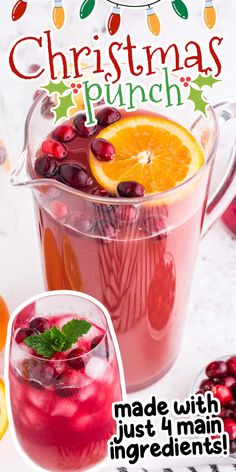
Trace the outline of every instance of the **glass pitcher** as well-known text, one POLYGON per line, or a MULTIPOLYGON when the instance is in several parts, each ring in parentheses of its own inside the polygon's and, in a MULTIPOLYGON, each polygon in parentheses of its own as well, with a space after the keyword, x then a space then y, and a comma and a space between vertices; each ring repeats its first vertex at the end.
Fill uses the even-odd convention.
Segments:
MULTIPOLYGON (((33 178, 33 163, 37 149, 53 127, 52 117, 41 113, 45 95, 41 95, 34 102, 27 117, 25 131, 25 144, 19 166, 12 175, 13 185, 32 187, 35 205, 37 226, 39 235, 45 283, 48 290, 67 289, 85 292, 101 301, 110 312, 118 340, 124 366, 127 389, 133 391, 146 387, 161 377, 170 369, 179 352, 185 316, 198 247, 201 238, 225 209, 235 195, 236 169, 235 141, 227 151, 219 145, 219 123, 224 129, 222 136, 226 137, 232 121, 236 114, 236 103, 225 102, 209 109, 208 118, 193 112, 192 103, 168 111, 168 116, 181 124, 193 133, 204 149, 205 155, 205 164, 192 178, 177 187, 166 192, 129 200, 135 216, 130 224, 126 217, 127 198, 105 198, 81 192, 54 180, 33 178), (217 149, 220 159, 214 167, 214 177, 216 168, 220 169, 220 182, 213 182, 212 171, 217 149), (115 230, 109 233, 100 229, 110 226, 115 230), (214 188, 209 198, 209 189, 212 181, 214 188)), ((154 107, 145 105, 145 109, 154 113, 154 107)), ((167 115, 166 108, 157 112, 167 115)), ((231 143, 227 136, 226 145, 231 143)))

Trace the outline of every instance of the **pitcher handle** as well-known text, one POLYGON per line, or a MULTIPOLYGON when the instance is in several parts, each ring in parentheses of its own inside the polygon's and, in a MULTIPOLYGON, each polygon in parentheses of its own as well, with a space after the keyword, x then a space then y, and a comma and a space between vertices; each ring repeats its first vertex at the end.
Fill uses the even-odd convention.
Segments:
MULTIPOLYGON (((206 236, 205 235, 215 222, 224 212, 235 196, 236 194, 236 137, 230 152, 230 158, 225 173, 219 183, 213 195, 209 196, 206 209, 205 219, 202 232, 202 236, 206 236)), ((216 114, 219 120, 220 130, 234 118, 236 118, 236 101, 228 101, 226 102, 221 102, 213 107, 216 114)))

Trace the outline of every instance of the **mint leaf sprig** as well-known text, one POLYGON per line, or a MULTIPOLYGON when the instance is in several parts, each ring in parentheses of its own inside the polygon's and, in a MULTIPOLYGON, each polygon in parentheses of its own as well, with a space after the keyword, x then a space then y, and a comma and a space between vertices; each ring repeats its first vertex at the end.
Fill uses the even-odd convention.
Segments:
POLYGON ((89 331, 92 326, 92 324, 84 320, 73 319, 64 325, 60 331, 56 326, 54 326, 48 330, 41 334, 27 337, 24 341, 26 345, 34 350, 38 354, 48 359, 49 359, 57 352, 62 352, 66 351, 72 347, 72 345, 76 343, 78 339, 84 335, 89 331))

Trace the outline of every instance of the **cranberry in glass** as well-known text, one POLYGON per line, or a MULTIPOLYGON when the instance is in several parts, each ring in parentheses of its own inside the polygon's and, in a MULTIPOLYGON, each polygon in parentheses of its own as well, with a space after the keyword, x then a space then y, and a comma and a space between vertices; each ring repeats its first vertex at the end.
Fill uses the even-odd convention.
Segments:
POLYGON ((214 361, 207 366, 206 371, 206 375, 210 378, 216 378, 216 377, 220 378, 226 375, 227 371, 227 365, 225 362, 221 361, 214 361))
POLYGON ((99 139, 94 139, 91 144, 91 150, 93 154, 98 160, 105 161, 110 161, 114 159, 115 155, 115 149, 112 143, 104 139, 98 138, 99 139))
POLYGON ((78 393, 79 380, 77 371, 73 369, 66 369, 61 375, 57 377, 56 386, 56 393, 61 397, 65 398, 69 397, 78 393))
POLYGON ((156 235, 157 239, 160 240, 165 239, 167 236, 167 222, 165 218, 160 216, 155 215, 151 215, 144 220, 143 227, 145 231, 145 232, 156 235))
POLYGON ((111 195, 107 192, 108 191, 102 188, 96 188, 94 189, 93 189, 91 193, 96 196, 107 198, 105 197, 111 197, 111 195))
POLYGON ((58 172, 58 180, 71 187, 78 189, 89 186, 92 184, 92 180, 85 169, 83 169, 80 165, 76 164, 64 164, 59 167, 58 172))
POLYGON ((145 188, 140 184, 134 181, 125 181, 127 182, 122 182, 118 184, 117 191, 119 195, 119 196, 127 198, 133 198, 142 197, 144 196, 145 188))
POLYGON ((79 214, 74 214, 70 215, 66 221, 66 224, 73 230, 78 231, 85 234, 89 233, 92 228, 92 221, 85 215, 78 213, 79 214))
POLYGON ((231 440, 235 440, 236 438, 236 422, 232 419, 228 419, 228 418, 224 420, 224 431, 229 434, 229 439, 231 440))
POLYGON ((58 165, 56 160, 48 155, 44 155, 37 158, 34 165, 35 170, 40 176, 48 178, 54 176, 56 173, 58 165))
POLYGON ((19 344, 23 343, 26 338, 30 336, 36 335, 37 334, 33 329, 29 328, 21 328, 16 332, 15 337, 15 341, 19 344))
POLYGON ((85 125, 87 118, 85 113, 79 113, 74 119, 74 124, 79 136, 86 138, 93 136, 97 130, 97 126, 91 126, 89 127, 85 125))
POLYGON ((77 370, 81 370, 85 365, 83 360, 81 356, 86 353, 85 349, 80 348, 76 348, 69 353, 67 357, 67 363, 72 369, 77 370))
POLYGON ((130 223, 136 221, 138 217, 138 208, 132 205, 120 205, 115 208, 115 216, 118 220, 120 222, 126 223, 130 223))
POLYGON ((64 159, 67 155, 68 152, 67 149, 64 144, 61 143, 57 141, 50 139, 46 139, 48 140, 43 141, 42 146, 42 151, 58 160, 60 160, 64 159))
POLYGON ((99 111, 96 117, 98 121, 98 123, 102 126, 107 126, 116 122, 120 120, 121 118, 121 114, 116 108, 110 107, 106 107, 99 111))
POLYGON ((92 340, 91 345, 91 350, 95 350, 93 354, 97 357, 110 359, 109 358, 109 349, 108 340, 106 335, 104 339, 104 335, 99 335, 92 340))
POLYGON ((229 405, 233 399, 233 395, 230 389, 227 387, 223 385, 217 384, 219 385, 214 385, 211 390, 215 398, 217 398, 220 402, 222 406, 227 405, 229 405))
POLYGON ((62 142, 68 142, 72 140, 75 136, 75 131, 74 127, 68 124, 66 125, 61 125, 56 128, 53 132, 53 138, 62 142))
POLYGON ((52 200, 48 205, 49 210, 53 215, 55 217, 59 219, 63 219, 64 218, 68 215, 69 211, 67 204, 63 201, 59 200, 52 200))
POLYGON ((38 318, 34 318, 29 324, 29 326, 30 328, 39 332, 42 333, 49 329, 50 329, 51 325, 48 319, 40 317, 36 317, 38 318))
POLYGON ((37 382, 46 387, 53 384, 58 374, 56 370, 52 364, 46 361, 40 361, 36 363, 36 364, 32 369, 32 375, 33 379, 32 380, 37 382))
POLYGON ((236 376, 236 356, 234 356, 229 359, 228 359, 227 363, 228 371, 231 375, 236 376))

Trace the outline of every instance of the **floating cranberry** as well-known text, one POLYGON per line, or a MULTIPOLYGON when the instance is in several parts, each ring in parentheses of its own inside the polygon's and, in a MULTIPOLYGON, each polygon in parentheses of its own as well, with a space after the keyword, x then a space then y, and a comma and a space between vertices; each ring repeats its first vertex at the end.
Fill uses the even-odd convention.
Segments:
POLYGON ((221 384, 226 386, 227 387, 231 389, 232 387, 236 386, 236 379, 232 376, 225 376, 225 377, 221 379, 221 384))
POLYGON ((101 358, 105 358, 108 359, 109 357, 109 349, 108 340, 107 336, 101 335, 99 335, 92 340, 90 348, 95 351, 92 353, 97 357, 101 358))
POLYGON ((219 385, 214 385, 211 390, 215 398, 217 398, 220 402, 222 406, 230 404, 233 398, 233 395, 230 389, 227 387, 223 385, 217 384, 219 385))
POLYGON ((58 374, 56 370, 53 365, 49 362, 45 361, 38 361, 33 367, 31 371, 32 379, 34 381, 46 387, 53 384, 58 374))
POLYGON ((125 181, 127 182, 122 182, 118 185, 117 189, 119 196, 129 198, 133 198, 142 197, 144 196, 145 188, 140 184, 134 181, 125 181))
POLYGON ((91 193, 96 196, 107 198, 105 197, 111 197, 111 195, 107 192, 108 191, 102 188, 96 188, 94 189, 93 189, 91 193))
POLYGON ((66 365, 66 360, 65 353, 60 352, 56 352, 53 356, 52 359, 54 368, 56 369, 58 375, 62 374, 64 372, 66 365))
POLYGON ((69 397, 78 393, 79 379, 79 375, 81 375, 76 370, 72 369, 66 369, 61 375, 57 377, 56 386, 56 393, 61 397, 65 398, 69 397))
POLYGON ((204 379, 201 383, 200 385, 200 389, 204 391, 204 392, 209 391, 211 390, 214 385, 214 382, 208 379, 204 379))
POLYGON ((46 139, 48 140, 43 141, 42 146, 42 151, 58 160, 60 160, 64 159, 67 155, 68 152, 65 146, 61 143, 57 141, 50 139, 46 139))
POLYGON ((93 136, 97 130, 97 126, 93 126, 87 127, 85 124, 87 120, 86 114, 84 113, 79 113, 74 119, 74 124, 77 131, 80 136, 83 137, 87 138, 93 136))
POLYGON ((53 138, 63 142, 68 142, 72 140, 75 136, 75 131, 74 127, 68 124, 66 125, 61 125, 56 128, 53 132, 53 138))
POLYGON ((86 353, 85 349, 81 348, 76 348, 69 353, 67 357, 67 363, 72 369, 76 370, 80 370, 85 367, 84 362, 84 361, 81 356, 85 354, 87 354, 86 353))
POLYGON ((225 362, 221 361, 214 361, 207 366, 206 371, 206 375, 210 378, 216 378, 216 377, 220 378, 226 375, 227 371, 227 366, 225 362))
POLYGON ((70 215, 68 219, 66 220, 66 224, 73 230, 86 234, 90 232, 92 228, 92 221, 84 215, 82 215, 78 213, 79 214, 74 214, 70 215))
POLYGON ((120 120, 121 118, 121 114, 116 108, 110 107, 106 107, 99 111, 96 118, 97 118, 98 122, 101 126, 107 126, 116 122, 120 120))
POLYGON ((23 343, 26 338, 34 335, 38 333, 33 330, 34 329, 28 328, 20 328, 16 333, 15 337, 15 341, 19 344, 23 343))
POLYGON ((76 189, 80 189, 84 187, 90 186, 92 184, 92 180, 90 176, 88 175, 87 171, 83 169, 80 165, 74 164, 64 164, 59 167, 58 172, 58 179, 65 184, 76 189))
POLYGON ((115 155, 115 149, 112 143, 104 139, 98 138, 100 139, 94 139, 91 144, 91 150, 94 155, 98 160, 105 161, 110 161, 114 159, 115 155))
POLYGON ((46 330, 50 329, 51 325, 48 319, 40 317, 36 317, 38 318, 34 318, 29 324, 29 327, 33 330, 35 330, 41 333, 45 332, 46 330))
POLYGON ((50 202, 48 206, 49 210, 53 215, 55 217, 61 220, 61 219, 65 218, 68 215, 69 211, 67 204, 63 201, 59 200, 54 200, 50 202))
POLYGON ((34 165, 35 170, 40 176, 48 178, 54 176, 56 173, 58 165, 57 166, 57 161, 53 158, 49 156, 45 155, 44 155, 37 158, 34 165))
POLYGON ((235 440, 236 438, 236 422, 232 419, 225 419, 224 422, 224 428, 225 432, 229 434, 229 439, 231 440, 235 440))
POLYGON ((94 227, 94 233, 105 239, 102 239, 104 243, 107 242, 107 243, 111 242, 111 240, 116 238, 117 234, 117 231, 115 227, 110 223, 106 221, 99 221, 101 222, 97 222, 94 227))
POLYGON ((167 226, 168 224, 165 218, 159 215, 160 216, 155 215, 151 215, 151 216, 145 219, 143 225, 143 227, 146 232, 156 236, 158 240, 166 239, 167 235, 167 226))
POLYGON ((227 363, 228 371, 231 375, 236 376, 236 356, 234 356, 229 359, 228 359, 227 363))
POLYGON ((126 223, 130 223, 136 221, 138 217, 138 208, 132 205, 120 205, 115 208, 115 216, 118 220, 120 222, 126 223))

